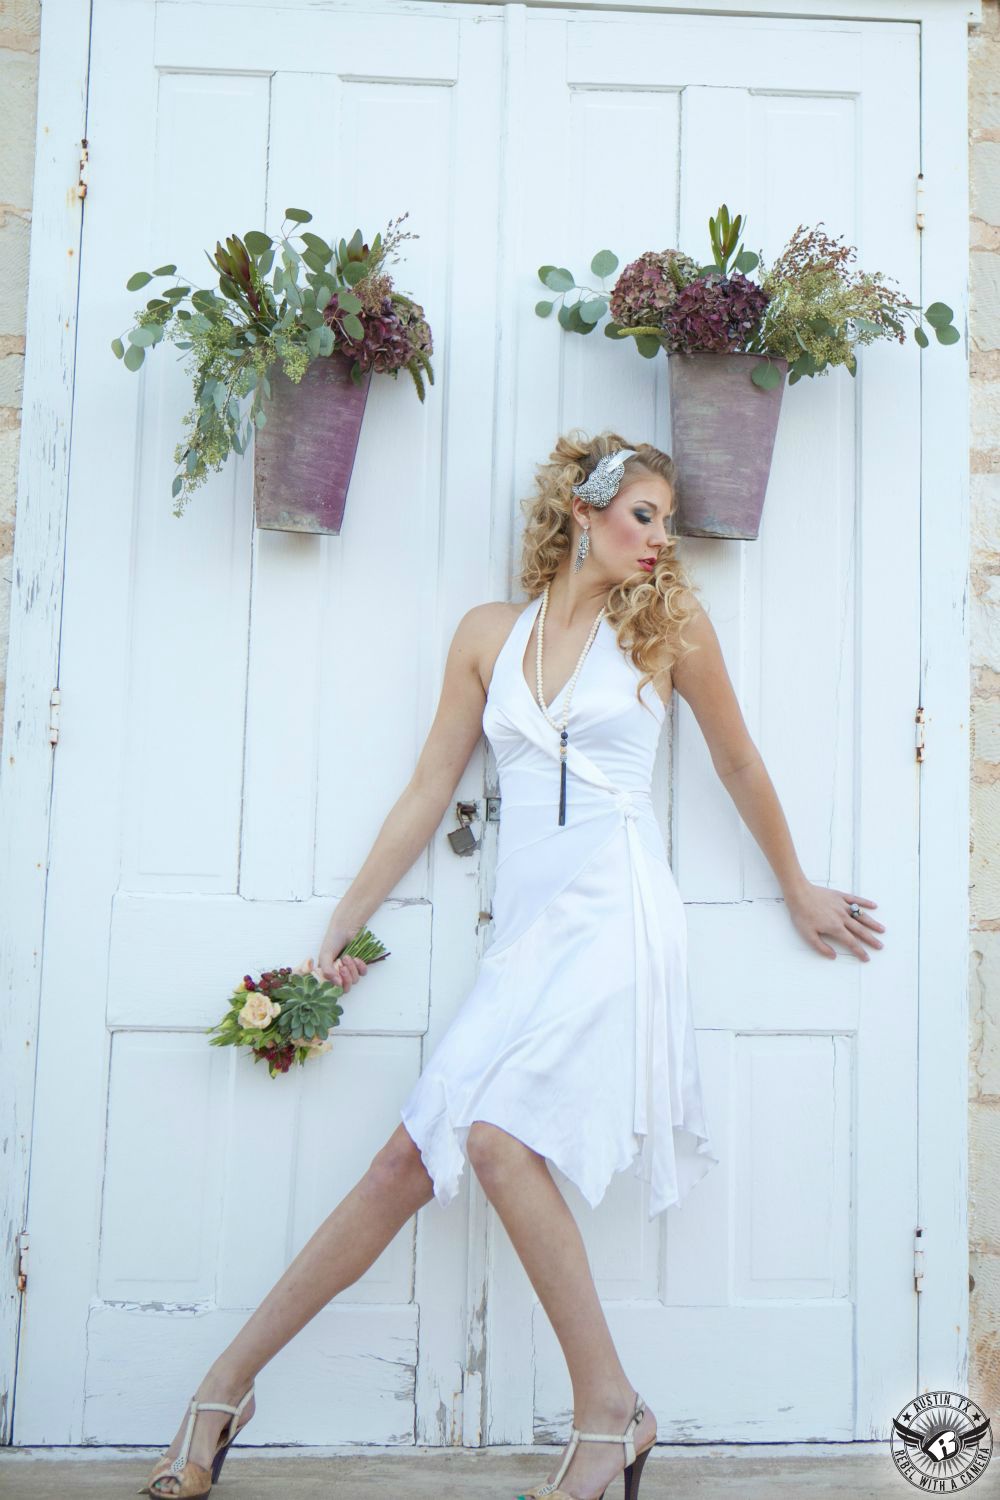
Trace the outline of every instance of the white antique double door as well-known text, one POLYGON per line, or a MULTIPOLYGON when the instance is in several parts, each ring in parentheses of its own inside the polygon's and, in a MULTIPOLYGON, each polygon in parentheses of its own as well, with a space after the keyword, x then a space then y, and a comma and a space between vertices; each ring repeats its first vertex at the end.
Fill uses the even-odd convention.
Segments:
MULTIPOLYGON (((243 970, 315 954, 326 920, 407 781, 436 705, 446 645, 465 608, 509 593, 518 499, 561 429, 608 427, 669 446, 665 364, 535 318, 538 264, 553 260, 583 275, 595 250, 678 246, 708 258, 707 218, 722 202, 749 215, 748 246, 773 259, 797 224, 821 221, 915 293, 920 263, 911 203, 919 144, 916 26, 453 4, 294 5, 95 0, 88 125, 91 168, 84 229, 51 856, 29 1212, 32 1272, 22 1331, 14 1439, 18 1443, 165 1443, 198 1376, 395 1127, 400 1103, 473 979, 490 896, 490 828, 480 856, 457 858, 442 829, 370 922, 394 955, 350 995, 333 1052, 301 1075, 275 1081, 202 1035, 243 970), (248 465, 231 462, 175 520, 170 509, 171 456, 190 388, 166 347, 134 378, 108 352, 141 298, 123 290, 128 275, 169 260, 206 285, 204 250, 229 233, 279 226, 286 206, 308 207, 321 234, 371 233, 407 209, 412 231, 396 281, 424 303, 434 332, 436 383, 421 407, 406 375, 374 382, 341 537, 254 531, 248 465)), ((685 703, 661 746, 660 810, 690 921, 693 996, 717 1167, 683 1207, 648 1225, 638 1183, 623 1175, 593 1215, 570 1188, 624 1364, 658 1412, 661 1439, 778 1440, 879 1436, 916 1383, 916 1313, 909 1255, 915 1218, 917 808, 910 732, 918 672, 918 360, 913 342, 866 350, 856 383, 843 371, 787 389, 760 541, 683 543, 810 878, 874 896, 893 938, 872 964, 824 961, 796 937, 769 870, 717 780, 685 703)), ((429 1208, 261 1374, 251 1443, 529 1442, 565 1432, 570 1392, 550 1327, 469 1173, 455 1205, 429 1208)), ((477 751, 457 795, 482 799, 486 758, 477 751)))

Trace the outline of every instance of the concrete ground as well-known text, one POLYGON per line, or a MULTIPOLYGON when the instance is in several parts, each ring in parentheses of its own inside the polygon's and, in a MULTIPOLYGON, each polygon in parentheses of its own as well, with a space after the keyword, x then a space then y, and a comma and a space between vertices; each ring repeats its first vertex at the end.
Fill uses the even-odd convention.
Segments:
MULTIPOLYGON (((263 1450, 233 1448, 214 1493, 222 1500, 397 1500, 402 1495, 408 1500, 513 1500, 522 1486, 543 1480, 559 1447, 468 1449, 314 1449, 270 1448, 263 1450)), ((650 1456, 642 1476, 640 1500, 802 1500, 815 1496, 828 1500, 903 1500, 913 1489, 895 1470, 887 1442, 850 1445, 823 1444, 663 1447, 650 1456)), ((0 1449, 0 1496, 8 1500, 94 1500, 133 1495, 144 1483, 162 1449, 7 1449, 0 1449)), ((992 1464, 973 1489, 975 1500, 995 1500, 1000 1494, 1000 1462, 992 1464)), ((616 1479, 608 1490, 608 1500, 621 1500, 622 1482, 616 1479)))

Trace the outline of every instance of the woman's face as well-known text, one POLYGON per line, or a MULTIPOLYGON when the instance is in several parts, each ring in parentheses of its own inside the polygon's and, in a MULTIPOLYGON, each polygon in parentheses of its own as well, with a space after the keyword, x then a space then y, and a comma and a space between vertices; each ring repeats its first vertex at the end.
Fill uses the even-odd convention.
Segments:
POLYGON ((591 545, 588 562, 596 561, 608 577, 619 582, 634 574, 651 575, 652 567, 642 567, 642 559, 657 558, 667 541, 669 517, 674 507, 674 496, 670 485, 661 476, 638 470, 635 475, 624 478, 617 494, 605 509, 585 505, 582 514, 574 507, 578 523, 590 526, 591 545))

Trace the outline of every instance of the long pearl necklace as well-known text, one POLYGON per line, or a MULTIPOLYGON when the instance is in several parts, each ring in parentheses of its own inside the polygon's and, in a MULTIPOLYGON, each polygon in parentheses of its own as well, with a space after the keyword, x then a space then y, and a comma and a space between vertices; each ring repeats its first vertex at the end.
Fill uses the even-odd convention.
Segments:
POLYGON ((593 642, 600 624, 606 613, 606 607, 602 608, 595 619, 567 687, 561 722, 556 721, 549 714, 544 701, 542 667, 544 625, 549 599, 551 579, 545 587, 538 619, 538 628, 536 646, 536 697, 542 712, 547 720, 560 734, 560 794, 558 824, 566 825, 566 798, 568 731, 567 727, 571 697, 585 658, 593 642))

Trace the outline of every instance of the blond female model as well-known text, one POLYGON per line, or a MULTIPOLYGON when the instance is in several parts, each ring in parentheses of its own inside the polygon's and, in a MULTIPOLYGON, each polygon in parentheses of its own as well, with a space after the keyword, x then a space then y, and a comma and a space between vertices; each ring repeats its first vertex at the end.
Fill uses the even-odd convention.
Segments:
POLYGON ((674 465, 665 453, 607 431, 592 440, 576 432, 560 438, 526 502, 520 582, 531 602, 479 604, 460 619, 448 654, 440 702, 410 784, 390 812, 356 878, 336 907, 320 951, 317 968, 347 992, 367 972, 365 963, 341 952, 415 862, 447 813, 460 778, 484 731, 497 757, 502 802, 491 942, 472 987, 400 1109, 401 1122, 202 1380, 171 1446, 140 1494, 187 1497, 207 1495, 235 1436, 254 1414, 253 1377, 332 1299, 362 1276, 412 1215, 435 1196, 443 1207, 454 1197, 467 1159, 509 1236, 565 1354, 573 1393, 575 1426, 559 1463, 528 1496, 597 1500, 624 1469, 627 1500, 637 1500, 641 1469, 656 1437, 656 1417, 624 1371, 602 1311, 577 1222, 549 1169, 552 1163, 596 1206, 613 1174, 629 1168, 644 1184, 650 1218, 677 1203, 717 1160, 709 1142, 687 984, 684 907, 671 872, 649 787, 653 760, 672 691, 685 697, 705 737, 715 770, 775 873, 794 927, 819 954, 835 959, 832 937, 865 962, 885 928, 868 913, 875 901, 810 883, 802 872, 776 792, 744 722, 712 625, 674 551, 674 465))

